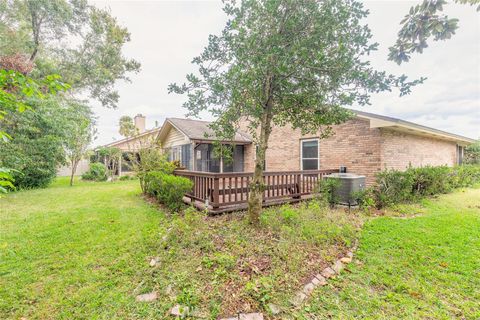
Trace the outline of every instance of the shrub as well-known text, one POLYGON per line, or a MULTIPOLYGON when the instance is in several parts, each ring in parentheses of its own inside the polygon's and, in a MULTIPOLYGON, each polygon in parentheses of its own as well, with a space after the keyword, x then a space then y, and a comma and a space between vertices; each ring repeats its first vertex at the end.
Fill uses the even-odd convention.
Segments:
POLYGON ((464 161, 464 163, 469 164, 475 164, 480 165, 480 140, 477 140, 476 142, 472 144, 465 148, 464 161))
POLYGON ((13 184, 18 189, 28 189, 46 187, 55 177, 59 166, 65 164, 65 153, 64 142, 70 122, 70 117, 65 110, 60 99, 50 98, 46 100, 33 100, 31 105, 35 112, 26 112, 19 114, 7 114, 0 125, 0 131, 4 131, 15 139, 7 141, 0 139, 0 167, 15 169, 11 173, 14 180, 13 184))
POLYGON ((463 187, 467 187, 480 182, 480 166, 476 165, 464 165, 455 167, 439 166, 435 167, 431 166, 416 168, 410 168, 405 171, 388 170, 378 173, 376 177, 376 186, 355 194, 362 208, 372 206, 372 202, 378 208, 413 200, 422 197, 451 192, 454 188, 463 187))
POLYGON ((171 210, 176 211, 180 209, 183 203, 182 201, 184 194, 192 190, 194 184, 189 179, 168 174, 158 171, 147 172, 145 179, 145 187, 147 194, 154 196, 171 210))
POLYGON ((315 190, 316 196, 321 202, 326 203, 332 206, 338 201, 338 196, 336 191, 340 184, 339 179, 333 178, 325 178, 320 180, 319 181, 315 190))
POLYGON ((452 190, 452 174, 454 174, 453 169, 446 166, 431 167, 433 166, 426 166, 428 167, 415 168, 411 168, 406 171, 412 173, 413 179, 413 193, 420 196, 425 196, 446 193, 452 190))
POLYGON ((148 173, 153 171, 162 172, 168 174, 172 174, 176 167, 173 163, 168 161, 167 155, 162 153, 162 151, 158 148, 153 147, 151 148, 145 148, 141 149, 138 153, 138 157, 134 157, 129 160, 132 162, 132 167, 140 181, 140 185, 143 193, 146 193, 145 178, 148 173))
POLYGON ((370 188, 366 188, 366 189, 355 192, 352 196, 355 200, 357 200, 359 208, 366 212, 366 213, 370 213, 371 210, 377 206, 376 195, 376 193, 375 188, 371 187, 370 188))
POLYGON ((101 163, 97 162, 95 163, 91 163, 88 171, 86 172, 81 176, 83 180, 100 181, 106 181, 107 179, 107 171, 105 165, 101 163))
POLYGON ((385 170, 385 171, 378 173, 376 177, 377 188, 373 192, 378 207, 382 207, 399 202, 412 200, 412 196, 413 177, 412 172, 408 170, 404 172, 393 170, 385 170))

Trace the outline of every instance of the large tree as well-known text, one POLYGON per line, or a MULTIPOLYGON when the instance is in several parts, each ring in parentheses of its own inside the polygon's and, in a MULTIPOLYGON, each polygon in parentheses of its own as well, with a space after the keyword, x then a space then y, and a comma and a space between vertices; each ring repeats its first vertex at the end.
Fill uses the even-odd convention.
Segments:
MULTIPOLYGON (((443 13, 444 6, 448 2, 444 0, 425 0, 420 4, 413 6, 401 22, 401 28, 398 34, 398 38, 394 46, 390 47, 389 59, 394 61, 399 64, 409 61, 413 53, 422 53, 424 49, 428 47, 428 42, 432 37, 434 41, 446 40, 451 38, 455 33, 458 27, 458 19, 449 17, 443 13)), ((454 3, 464 4, 468 4, 472 6, 476 6, 476 10, 480 11, 480 0, 453 0, 454 3)))
POLYGON ((210 111, 218 119, 211 125, 221 139, 231 140, 241 118, 249 122, 249 130, 258 148, 249 202, 249 216, 251 223, 258 224, 262 203, 262 195, 265 187, 262 175, 265 156, 272 127, 290 125, 303 133, 318 134, 320 130, 322 138, 331 133, 331 126, 343 122, 351 115, 343 106, 368 104, 371 93, 399 88, 401 95, 409 93, 411 87, 420 81, 407 82, 406 76, 395 76, 371 68, 368 58, 370 52, 377 49, 377 44, 371 42, 372 33, 363 20, 369 13, 360 2, 352 0, 327 0, 323 1, 303 0, 244 0, 237 5, 233 0, 225 2, 224 10, 229 19, 221 35, 211 35, 207 46, 201 55, 192 60, 199 68, 199 74, 187 74, 187 82, 182 84, 171 84, 168 91, 188 95, 188 100, 183 104, 194 117, 204 110, 210 111))
POLYGON ((71 84, 73 93, 85 93, 107 106, 116 106, 119 97, 118 92, 114 89, 114 85, 117 80, 129 80, 128 73, 138 71, 140 66, 137 61, 124 57, 122 51, 124 44, 130 40, 130 35, 127 29, 120 26, 107 10, 99 9, 90 4, 85 0, 0 0, 0 8, 4 11, 0 12, 0 56, 21 53, 28 54, 30 60, 37 65, 31 77, 42 77, 47 74, 58 74, 62 76, 65 82, 71 84))

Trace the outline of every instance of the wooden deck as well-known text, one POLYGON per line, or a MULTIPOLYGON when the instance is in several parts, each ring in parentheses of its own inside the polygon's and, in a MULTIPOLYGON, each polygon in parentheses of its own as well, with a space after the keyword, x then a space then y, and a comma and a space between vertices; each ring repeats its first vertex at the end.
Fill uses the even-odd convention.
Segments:
MULTIPOLYGON (((201 210, 207 210, 211 213, 218 213, 230 211, 241 210, 247 208, 251 182, 254 174, 249 172, 231 173, 214 173, 180 170, 176 170, 174 174, 188 178, 194 183, 193 191, 185 195, 185 202, 193 205, 201 210)), ((298 201, 311 197, 319 181, 324 176, 339 171, 332 169, 330 170, 311 170, 299 171, 265 172, 263 175, 266 186, 264 193, 263 202, 265 206, 298 201)))

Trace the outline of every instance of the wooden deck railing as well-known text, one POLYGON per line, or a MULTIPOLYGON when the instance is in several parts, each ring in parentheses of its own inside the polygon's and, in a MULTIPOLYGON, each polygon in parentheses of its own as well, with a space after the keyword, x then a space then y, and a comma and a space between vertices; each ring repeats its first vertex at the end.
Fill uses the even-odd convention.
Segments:
MULTIPOLYGON (((189 200, 193 204, 200 208, 205 208, 212 212, 218 212, 241 209, 245 207, 248 201, 250 189, 250 184, 253 177, 253 173, 244 172, 234 173, 214 173, 180 170, 176 170, 174 174, 188 178, 193 182, 193 191, 185 195, 189 200)), ((266 187, 263 196, 265 205, 272 202, 278 203, 290 201, 293 199, 300 199, 304 196, 312 194, 320 179, 324 176, 339 171, 338 170, 316 170, 294 171, 272 172, 264 172, 263 176, 266 187)))

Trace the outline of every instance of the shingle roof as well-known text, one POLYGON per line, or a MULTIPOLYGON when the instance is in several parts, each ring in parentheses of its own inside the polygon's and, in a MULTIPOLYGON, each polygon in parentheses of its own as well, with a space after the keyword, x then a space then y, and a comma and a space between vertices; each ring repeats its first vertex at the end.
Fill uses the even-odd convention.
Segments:
POLYGON ((404 126, 412 130, 431 133, 431 134, 451 138, 449 139, 470 143, 474 143, 476 139, 474 139, 456 134, 437 129, 425 126, 411 122, 396 118, 375 114, 357 110, 348 109, 358 116, 367 118, 372 119, 377 119, 382 120, 388 122, 392 125, 404 126))
MULTIPOLYGON (((195 120, 191 119, 171 118, 165 119, 170 122, 175 127, 183 133, 189 138, 193 140, 217 140, 213 130, 208 125, 212 122, 207 121, 195 120)), ((252 141, 250 135, 237 129, 233 142, 251 143, 252 141)))

